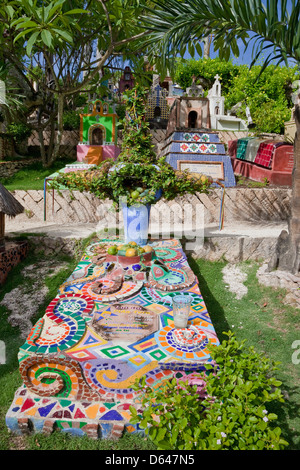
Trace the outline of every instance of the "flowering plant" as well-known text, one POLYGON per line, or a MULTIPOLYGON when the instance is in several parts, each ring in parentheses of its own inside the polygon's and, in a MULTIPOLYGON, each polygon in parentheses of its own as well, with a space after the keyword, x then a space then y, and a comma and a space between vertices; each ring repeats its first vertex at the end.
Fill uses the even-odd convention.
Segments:
POLYGON ((248 351, 244 351, 244 343, 236 340, 232 332, 228 332, 228 340, 217 346, 209 346, 212 362, 206 366, 206 371, 202 373, 185 374, 180 378, 174 378, 156 391, 146 385, 145 379, 135 385, 135 389, 141 393, 142 410, 136 410, 132 405, 130 409, 132 414, 131 423, 138 423, 159 449, 196 450, 280 450, 289 444, 281 437, 281 429, 274 425, 278 415, 268 410, 268 405, 283 400, 279 387, 281 383, 270 375, 277 369, 277 364, 257 353, 250 347, 248 351))

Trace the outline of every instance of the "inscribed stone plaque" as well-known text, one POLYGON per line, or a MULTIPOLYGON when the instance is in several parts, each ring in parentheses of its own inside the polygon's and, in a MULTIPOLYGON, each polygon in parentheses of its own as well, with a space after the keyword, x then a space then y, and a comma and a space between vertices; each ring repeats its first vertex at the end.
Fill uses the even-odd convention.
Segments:
POLYGON ((191 172, 204 174, 210 176, 214 179, 224 180, 224 166, 223 162, 214 161, 208 162, 210 161, 183 161, 179 160, 177 163, 178 165, 178 169, 182 171, 187 169, 191 172))
POLYGON ((120 341, 128 343, 132 343, 140 340, 150 335, 158 330, 158 315, 155 313, 139 305, 127 303, 129 304, 115 304, 100 313, 100 312, 95 315, 92 322, 92 328, 106 340, 109 341, 120 341))

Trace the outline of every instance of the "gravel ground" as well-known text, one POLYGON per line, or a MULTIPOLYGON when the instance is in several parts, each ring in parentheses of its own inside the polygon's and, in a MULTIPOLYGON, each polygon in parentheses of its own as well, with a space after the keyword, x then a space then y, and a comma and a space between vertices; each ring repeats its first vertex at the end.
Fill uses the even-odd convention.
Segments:
POLYGON ((7 293, 5 295, 0 304, 6 307, 8 312, 8 320, 11 325, 15 327, 16 326, 20 328, 20 333, 22 338, 26 339, 32 328, 31 318, 37 313, 40 306, 43 303, 48 292, 48 289, 44 282, 46 276, 53 276, 64 267, 64 264, 53 259, 41 259, 37 264, 30 265, 23 269, 22 274, 24 277, 25 282, 21 285, 7 293))

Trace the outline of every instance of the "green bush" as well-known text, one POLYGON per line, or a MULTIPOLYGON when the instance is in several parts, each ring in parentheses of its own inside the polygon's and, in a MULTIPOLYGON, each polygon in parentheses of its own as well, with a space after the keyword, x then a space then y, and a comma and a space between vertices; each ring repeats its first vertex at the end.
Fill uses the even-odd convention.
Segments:
POLYGON ((230 61, 219 60, 219 58, 213 59, 208 58, 208 59, 197 60, 193 59, 186 61, 179 59, 176 67, 175 80, 181 87, 185 89, 191 85, 193 76, 194 74, 200 81, 200 76, 207 85, 206 91, 211 88, 215 80, 217 74, 222 77, 222 92, 225 96, 231 88, 232 84, 233 78, 239 74, 239 66, 235 65, 230 61))
POLYGON ((126 108, 124 104, 118 104, 116 107, 116 113, 118 116, 119 120, 123 120, 125 117, 126 112, 126 108))
POLYGON ((14 124, 9 124, 7 127, 7 133, 12 136, 16 144, 20 144, 21 143, 25 140, 31 135, 32 131, 31 127, 24 123, 12 123, 14 124))
POLYGON ((80 118, 79 114, 75 111, 66 111, 63 115, 63 126, 64 130, 79 130, 80 126, 80 118))
POLYGON ((245 344, 236 340, 232 332, 228 332, 228 339, 218 346, 210 347, 212 362, 204 373, 191 374, 192 379, 185 381, 174 378, 158 390, 145 386, 145 377, 134 388, 141 393, 141 411, 132 406, 130 410, 132 414, 131 423, 139 425, 159 449, 182 450, 280 450, 289 444, 281 437, 281 429, 274 424, 278 416, 268 410, 268 405, 284 401, 279 387, 282 383, 271 376, 278 364, 255 352, 252 347, 245 351, 245 344))

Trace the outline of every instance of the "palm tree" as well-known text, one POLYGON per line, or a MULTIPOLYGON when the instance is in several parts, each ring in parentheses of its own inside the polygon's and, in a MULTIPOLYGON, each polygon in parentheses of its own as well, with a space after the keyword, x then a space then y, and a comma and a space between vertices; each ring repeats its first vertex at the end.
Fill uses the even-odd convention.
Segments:
MULTIPOLYGON (((252 66, 262 54, 266 54, 262 70, 271 62, 275 61, 277 65, 283 62, 287 65, 290 58, 300 65, 300 1, 296 0, 232 0, 184 0, 180 2, 176 0, 166 0, 160 3, 156 3, 155 9, 149 10, 149 15, 144 20, 147 28, 151 30, 151 35, 148 44, 153 43, 155 47, 161 46, 161 50, 166 54, 174 54, 176 50, 181 52, 187 45, 191 53, 195 46, 199 52, 199 42, 212 34, 214 35, 214 49, 219 51, 219 56, 228 60, 231 53, 239 57, 239 41, 243 42, 246 47, 252 49, 252 66)), ((278 268, 294 273, 298 273, 300 269, 300 93, 295 104, 295 111, 294 116, 297 129, 294 148, 294 160, 291 211, 288 226, 288 232, 284 231, 280 235, 274 259, 270 263, 270 268, 278 268)))

